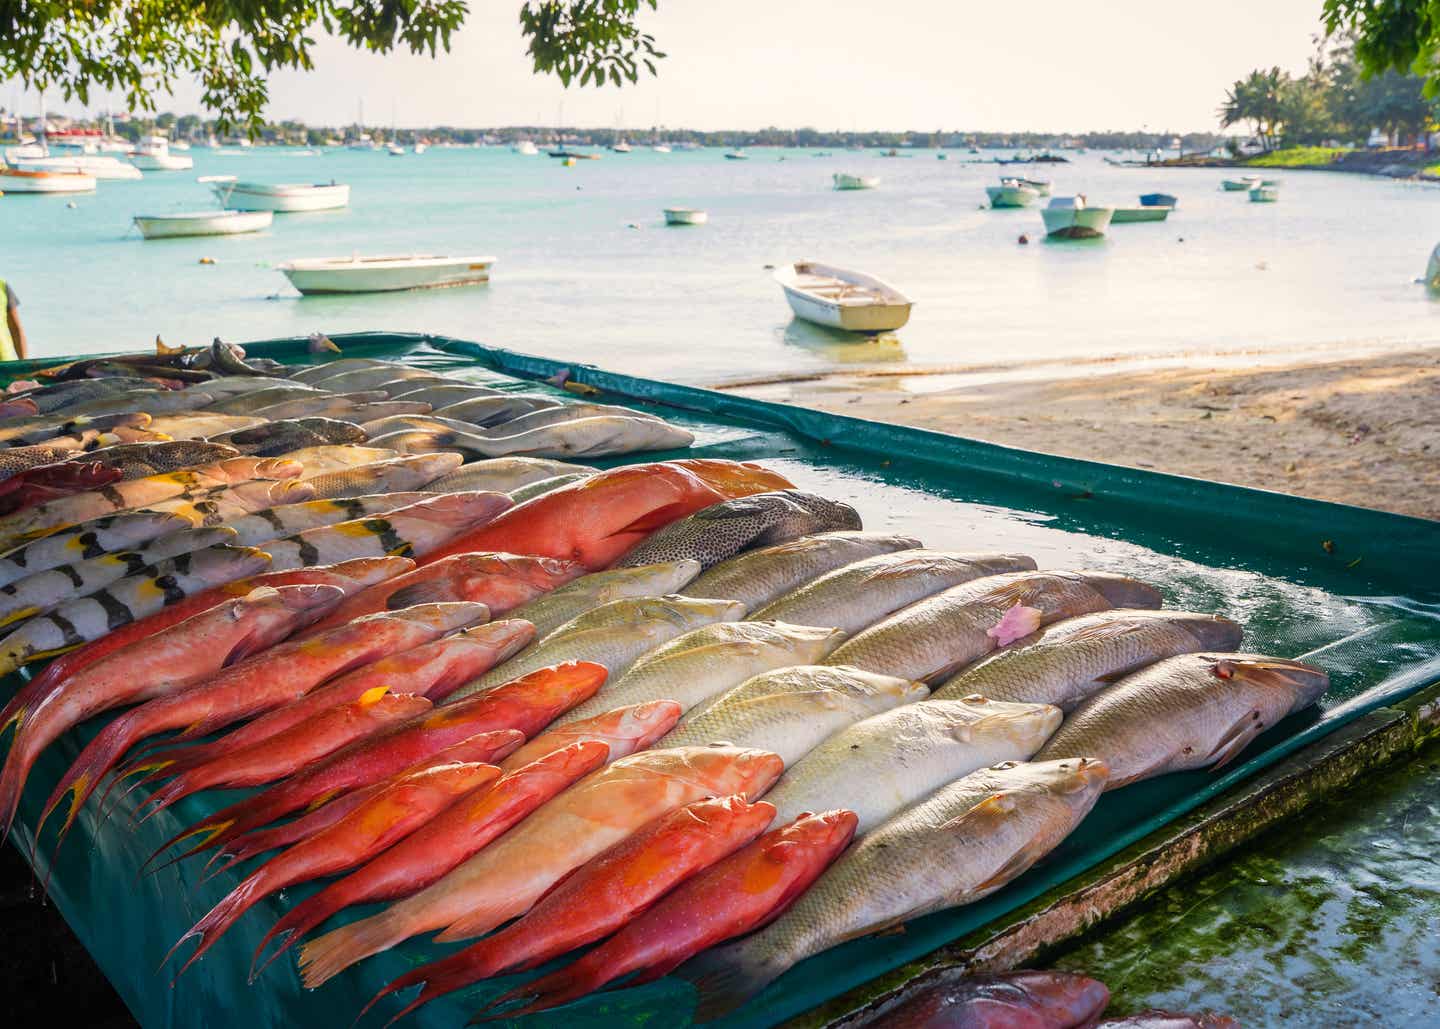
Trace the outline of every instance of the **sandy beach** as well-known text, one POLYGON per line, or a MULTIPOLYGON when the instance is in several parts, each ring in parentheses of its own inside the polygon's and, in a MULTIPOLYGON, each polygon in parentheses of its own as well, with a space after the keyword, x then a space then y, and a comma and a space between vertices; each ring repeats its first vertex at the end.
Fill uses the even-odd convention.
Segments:
POLYGON ((1259 369, 1207 366, 1114 372, 1101 371, 1020 381, 963 383, 932 391, 925 380, 935 373, 922 369, 850 370, 789 381, 733 386, 728 391, 753 394, 865 418, 935 429, 1017 447, 1241 484, 1429 518, 1440 516, 1440 348, 1345 360, 1307 361, 1259 369))

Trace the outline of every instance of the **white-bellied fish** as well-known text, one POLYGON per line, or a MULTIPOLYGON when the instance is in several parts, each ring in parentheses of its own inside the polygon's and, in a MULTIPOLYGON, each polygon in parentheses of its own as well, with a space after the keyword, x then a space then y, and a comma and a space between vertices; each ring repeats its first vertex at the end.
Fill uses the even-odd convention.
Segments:
POLYGON ((136 511, 107 516, 76 525, 17 547, 0 556, 0 584, 7 584, 41 571, 90 559, 115 551, 131 549, 172 532, 192 527, 189 520, 173 513, 145 511, 136 511))
POLYGON ((253 545, 333 524, 378 516, 427 499, 433 495, 425 492, 398 492, 343 498, 314 500, 267 509, 233 519, 225 524, 237 533, 236 544, 253 545))
POLYGON ((377 448, 355 445, 324 445, 302 448, 280 454, 281 458, 298 461, 304 468, 301 478, 311 478, 318 475, 396 459, 403 456, 399 452, 385 448, 377 448))
POLYGON ((514 610, 510 617, 523 618, 536 626, 537 640, 542 640, 552 632, 573 619, 591 610, 621 599, 660 596, 677 593, 700 572, 699 563, 694 561, 678 561, 633 568, 601 571, 584 576, 514 610))
MULTIPOLYGON (((305 483, 313 488, 317 497, 324 499, 342 498, 388 492, 416 491, 457 468, 461 460, 458 454, 423 454, 398 457, 391 460, 333 471, 303 479, 305 483)), ((456 489, 445 492, 461 492, 456 489)))
POLYGON ((595 474, 596 468, 547 459, 522 457, 506 457, 482 460, 464 464, 449 474, 434 481, 426 488, 438 492, 479 489, 510 493, 524 485, 562 475, 577 473, 595 474))

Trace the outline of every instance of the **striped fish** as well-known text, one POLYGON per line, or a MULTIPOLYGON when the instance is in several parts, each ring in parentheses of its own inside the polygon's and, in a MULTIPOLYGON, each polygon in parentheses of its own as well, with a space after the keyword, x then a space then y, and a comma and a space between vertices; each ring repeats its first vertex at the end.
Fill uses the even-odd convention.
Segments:
POLYGON ((116 629, 157 612, 197 592, 266 570, 271 560, 264 551, 221 544, 165 560, 120 579, 86 597, 74 599, 47 613, 25 622, 0 641, 0 675, 7 674, 31 662, 48 658, 102 637, 116 629))
POLYGON ((403 456, 400 452, 384 448, 376 448, 354 445, 326 445, 301 448, 283 453, 278 457, 299 462, 305 469, 301 477, 307 479, 322 474, 395 459, 403 456))
POLYGON ((141 548, 116 551, 42 571, 0 587, 0 626, 6 626, 51 610, 70 599, 87 596, 115 581, 164 560, 218 544, 236 542, 236 533, 231 529, 218 527, 199 529, 186 528, 159 538, 141 548))
POLYGON ((41 571, 94 558, 113 551, 130 549, 171 532, 190 527, 190 522, 174 513, 139 511, 107 516, 77 525, 16 548, 0 556, 0 585, 4 585, 41 571))
POLYGON ((237 533, 236 544, 253 545, 341 522, 381 515, 426 499, 432 494, 425 492, 399 492, 343 498, 315 500, 271 508, 231 520, 225 524, 237 533))
POLYGON ((189 470, 181 470, 113 484, 95 490, 69 495, 19 511, 0 519, 0 545, 7 549, 61 528, 123 510, 146 507, 187 493, 257 479, 275 480, 295 477, 302 467, 293 462, 271 459, 231 458, 189 470))
POLYGON ((353 520, 313 529, 266 543, 263 548, 272 557, 272 570, 284 570, 380 556, 423 557, 461 534, 487 522, 513 505, 508 497, 501 493, 471 492, 428 496, 421 501, 380 516, 353 520))
POLYGON ((293 480, 254 480, 227 487, 219 487, 193 495, 189 494, 148 506, 146 510, 178 514, 195 527, 208 527, 220 525, 237 518, 274 507, 306 502, 315 498, 314 489, 308 484, 293 480))
POLYGON ((151 416, 141 411, 133 411, 127 413, 96 416, 60 414, 27 419, 0 429, 0 445, 15 447, 39 444, 56 437, 76 435, 87 430, 105 431, 121 427, 148 429, 153 423, 151 416))

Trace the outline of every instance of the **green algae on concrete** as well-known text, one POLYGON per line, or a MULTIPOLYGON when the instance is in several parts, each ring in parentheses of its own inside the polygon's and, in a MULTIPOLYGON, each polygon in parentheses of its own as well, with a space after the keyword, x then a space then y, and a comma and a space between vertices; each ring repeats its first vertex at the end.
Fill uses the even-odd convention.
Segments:
POLYGON ((1440 1026, 1440 774, 1440 749, 1432 746, 1416 761, 1387 770, 1263 836, 1255 846, 1190 881, 1170 887, 1136 915, 1085 940, 1055 960, 1053 966, 1091 974, 1111 988, 1113 1013, 1129 1013, 1150 1007, 1227 1012, 1247 1027, 1440 1026))

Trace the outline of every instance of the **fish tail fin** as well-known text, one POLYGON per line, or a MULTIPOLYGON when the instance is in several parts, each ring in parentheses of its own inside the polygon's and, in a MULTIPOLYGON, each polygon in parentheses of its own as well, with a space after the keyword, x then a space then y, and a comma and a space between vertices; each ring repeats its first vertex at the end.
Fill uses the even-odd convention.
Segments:
POLYGON ((586 962, 582 959, 568 966, 518 986, 495 998, 471 1020, 472 1024, 503 1018, 520 1017, 559 1006, 595 990, 606 981, 602 973, 591 967, 581 968, 586 962), (495 1010, 516 1001, 527 1001, 523 1006, 506 1011, 495 1010))
POLYGON ((302 946, 299 958, 300 973, 306 988, 314 989, 351 965, 365 958, 388 948, 412 935, 408 927, 396 913, 393 907, 371 917, 340 927, 302 946))
POLYGON ((155 762, 133 763, 123 766, 116 771, 99 797, 98 803, 102 820, 106 818, 135 791, 149 783, 173 773, 168 762, 155 762), (134 781, 116 795, 115 790, 124 781, 141 772, 146 772, 134 781))
POLYGON ((465 916, 453 922, 435 937, 436 942, 453 942, 472 938, 486 934, 507 920, 524 913, 524 908, 515 911, 509 898, 501 897, 480 900, 468 910, 465 916))
POLYGON ((18 727, 0 773, 0 843, 6 838, 13 822, 28 775, 38 755, 38 748, 31 746, 32 735, 24 729, 24 722, 17 722, 18 727))
POLYGON ((680 976, 692 984, 699 995, 693 1019, 697 1023, 715 1020, 738 1008, 781 974, 785 968, 766 961, 750 959, 742 952, 737 954, 729 947, 705 952, 694 958, 681 969, 680 976))
POLYGON ((152 853, 140 867, 142 875, 151 863, 172 847, 196 836, 204 836, 202 840, 194 846, 156 867, 153 871, 158 871, 191 856, 199 853, 217 843, 222 835, 231 829, 234 823, 232 819, 219 821, 206 820, 170 838, 152 853))
POLYGON ((81 753, 55 788, 46 804, 41 819, 42 825, 69 794, 70 804, 55 844, 57 850, 73 825, 78 813, 109 771, 143 730, 141 720, 136 716, 141 708, 113 720, 81 753))
POLYGON ((216 940, 256 901, 264 895, 261 876, 256 874, 245 880, 219 902, 174 944, 160 964, 166 964, 185 941, 193 937, 199 937, 200 941, 194 952, 176 974, 176 980, 213 945, 216 940))
POLYGON ((137 820, 136 825, 141 824, 181 799, 202 788, 185 773, 171 780, 145 800, 141 807, 146 809, 137 820))
POLYGON ((337 883, 304 900, 278 920, 261 941, 252 958, 249 981, 253 983, 269 964, 296 944, 309 932, 332 914, 346 906, 346 900, 338 898, 337 883), (256 963, 272 940, 280 939, 280 946, 257 968, 256 963))

